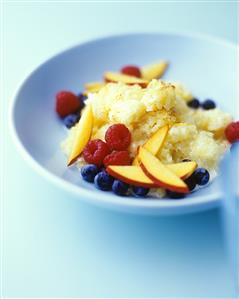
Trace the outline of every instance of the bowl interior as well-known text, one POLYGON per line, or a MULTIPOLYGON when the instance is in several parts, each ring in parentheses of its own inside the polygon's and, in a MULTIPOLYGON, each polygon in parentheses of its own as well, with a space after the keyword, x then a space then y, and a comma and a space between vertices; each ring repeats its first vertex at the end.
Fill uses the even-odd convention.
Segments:
MULTIPOLYGON (((200 99, 210 98, 214 99, 222 109, 231 113, 236 117, 237 85, 236 65, 237 61, 236 47, 226 43, 206 38, 202 38, 164 34, 135 34, 105 38, 83 44, 70 49, 50 59, 35 70, 24 82, 17 93, 13 110, 13 123, 17 137, 25 150, 42 168, 61 179, 57 181, 63 186, 67 182, 68 189, 73 189, 86 197, 99 198, 99 191, 89 184, 82 181, 79 174, 75 169, 66 167, 66 158, 60 150, 60 143, 66 137, 67 131, 54 112, 55 94, 60 90, 71 90, 76 93, 82 92, 84 83, 100 80, 105 70, 119 70, 121 66, 128 64, 142 65, 163 59, 170 61, 170 66, 164 77, 165 80, 180 81, 200 99)), ((177 202, 165 200, 137 200, 130 198, 120 199, 110 193, 102 193, 100 197, 104 203, 139 206, 152 206, 166 209, 176 205, 176 208, 194 205, 199 210, 203 205, 218 201, 220 194, 220 189, 216 180, 207 187, 192 194, 185 199, 177 202)))

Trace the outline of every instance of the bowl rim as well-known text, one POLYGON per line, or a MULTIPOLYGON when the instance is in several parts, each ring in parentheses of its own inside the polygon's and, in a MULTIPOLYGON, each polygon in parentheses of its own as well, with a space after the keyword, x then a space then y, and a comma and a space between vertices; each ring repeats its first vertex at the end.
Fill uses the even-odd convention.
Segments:
POLYGON ((60 188, 73 194, 87 202, 93 203, 97 205, 101 205, 104 203, 108 207, 133 211, 136 209, 151 210, 160 211, 163 213, 173 212, 171 213, 179 212, 179 210, 185 209, 190 211, 194 210, 199 206, 203 206, 203 209, 215 207, 219 205, 222 197, 222 192, 218 191, 213 194, 194 197, 193 200, 184 199, 174 200, 164 199, 157 200, 148 198, 146 199, 134 199, 130 197, 125 198, 119 197, 111 193, 99 193, 103 195, 96 198, 96 193, 67 181, 48 170, 35 159, 24 146, 17 132, 15 117, 16 105, 20 91, 31 76, 36 72, 44 65, 61 55, 63 55, 69 51, 79 47, 113 39, 134 37, 146 35, 151 36, 167 36, 193 39, 210 42, 229 47, 235 50, 239 48, 236 43, 206 34, 190 33, 180 33, 168 31, 160 32, 147 32, 125 33, 104 36, 97 38, 81 42, 69 47, 62 51, 61 51, 40 63, 37 67, 27 73, 20 82, 14 92, 10 100, 8 120, 10 130, 10 134, 18 150, 22 156, 37 173, 60 188))

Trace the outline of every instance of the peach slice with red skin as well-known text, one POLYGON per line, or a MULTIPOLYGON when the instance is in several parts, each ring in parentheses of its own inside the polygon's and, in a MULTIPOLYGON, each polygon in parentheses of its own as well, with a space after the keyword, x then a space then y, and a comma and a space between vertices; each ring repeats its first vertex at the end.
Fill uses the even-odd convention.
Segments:
MULTIPOLYGON (((140 166, 120 166, 112 165, 107 167, 107 172, 113 177, 123 181, 123 182, 136 186, 144 187, 149 188, 158 187, 143 171, 140 166)), ((173 172, 179 177, 182 179, 184 179, 190 176, 197 166, 196 162, 192 161, 193 162, 186 162, 178 163, 167 165, 165 166, 168 168, 173 172)))
POLYGON ((168 133, 169 127, 170 126, 166 125, 157 130, 148 140, 144 145, 143 144, 144 149, 148 150, 151 154, 156 155, 161 149, 164 143, 168 133))
POLYGON ((139 166, 138 156, 136 156, 133 161, 132 164, 132 166, 139 166))
MULTIPOLYGON (((157 154, 161 149, 164 143, 168 133, 169 127, 170 126, 166 125, 164 126, 159 128, 148 140, 143 146, 143 147, 154 155, 158 155, 157 154)), ((136 166, 139 165, 138 159, 137 156, 136 156, 131 164, 136 166)))
POLYGON ((120 82, 124 83, 128 85, 135 85, 135 84, 139 85, 144 88, 147 87, 148 83, 149 83, 148 81, 137 77, 126 75, 120 73, 114 72, 107 72, 104 74, 104 78, 105 82, 111 82, 115 83, 120 82))
POLYGON ((197 163, 194 161, 191 161, 187 162, 183 162, 171 164, 164 164, 167 168, 173 172, 179 177, 184 180, 190 176, 192 176, 191 175, 197 167, 197 163))
POLYGON ((89 93, 93 93, 98 92, 101 88, 105 86, 105 83, 101 82, 92 82, 90 83, 86 83, 85 85, 85 89, 84 94, 88 95, 89 93))
POLYGON ((90 105, 87 105, 82 112, 82 115, 79 122, 76 125, 76 129, 75 136, 70 155, 68 159, 68 166, 72 165, 78 158, 82 152, 84 148, 90 139, 91 134, 93 125, 93 114, 92 109, 90 105))
POLYGON ((160 62, 148 65, 145 66, 141 68, 141 70, 142 78, 146 80, 150 81, 153 79, 158 79, 162 77, 162 76, 165 72, 168 66, 168 62, 164 61, 162 61, 160 62))
POLYGON ((148 151, 142 147, 140 147, 138 157, 140 161, 140 166, 145 174, 159 187, 161 187, 175 192, 184 193, 189 193, 189 191, 188 187, 185 182, 181 179, 158 159, 154 156, 148 151))
POLYGON ((117 166, 111 165, 113 166, 108 166, 106 170, 111 176, 124 182, 132 185, 137 186, 148 188, 158 187, 157 186, 148 176, 146 176, 142 169, 138 166, 117 166))

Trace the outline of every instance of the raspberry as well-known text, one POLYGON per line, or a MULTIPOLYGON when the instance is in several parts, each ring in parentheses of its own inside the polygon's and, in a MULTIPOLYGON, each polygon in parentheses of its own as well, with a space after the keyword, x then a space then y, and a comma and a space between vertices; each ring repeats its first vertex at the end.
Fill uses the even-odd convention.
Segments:
POLYGON ((77 96, 71 92, 67 91, 62 91, 56 94, 56 111, 60 117, 64 117, 75 112, 80 109, 81 104, 77 96))
POLYGON ((126 150, 130 144, 131 140, 131 134, 127 127, 123 124, 114 124, 108 128, 105 134, 105 138, 106 142, 111 149, 114 150, 126 150))
POLYGON ((132 65, 128 65, 126 66, 121 69, 121 73, 123 73, 123 74, 136 77, 141 78, 141 72, 139 67, 132 65))
POLYGON ((110 153, 110 151, 107 144, 101 140, 100 139, 96 139, 88 142, 83 151, 83 156, 85 161, 91 164, 94 164, 98 166, 101 166, 103 163, 104 158, 110 153))
POLYGON ((233 122, 228 125, 225 130, 225 135, 227 139, 230 143, 232 143, 238 140, 239 140, 239 121, 235 122, 233 122))
POLYGON ((131 163, 130 156, 129 158, 129 153, 126 151, 115 151, 105 157, 103 163, 104 161, 104 166, 106 167, 110 165, 130 165, 131 163))

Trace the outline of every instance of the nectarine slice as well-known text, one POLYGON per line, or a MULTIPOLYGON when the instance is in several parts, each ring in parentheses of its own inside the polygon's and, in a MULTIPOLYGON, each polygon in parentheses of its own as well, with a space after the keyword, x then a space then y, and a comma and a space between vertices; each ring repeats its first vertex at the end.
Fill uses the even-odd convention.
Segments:
POLYGON ((104 78, 106 82, 113 82, 117 83, 118 82, 122 82, 129 85, 133 85, 137 84, 144 88, 145 87, 147 87, 148 83, 148 81, 137 77, 125 75, 120 73, 114 72, 107 72, 104 74, 104 78))
POLYGON ((161 62, 148 65, 145 66, 141 68, 141 70, 142 78, 146 80, 150 81, 153 79, 157 79, 161 78, 164 73, 166 70, 168 66, 168 63, 165 61, 161 61, 161 62))
POLYGON ((197 163, 195 161, 192 161, 188 162, 184 162, 172 164, 164 165, 168 168, 173 172, 179 177, 182 179, 185 179, 189 177, 194 171, 197 167, 197 163))
MULTIPOLYGON (((143 147, 154 155, 157 155, 161 149, 163 145, 165 140, 168 133, 169 127, 170 126, 166 125, 157 130, 148 140, 143 146, 143 147)), ((137 154, 132 163, 132 165, 139 166, 139 162, 137 156, 137 154)))
POLYGON ((85 86, 86 91, 85 92, 86 94, 90 93, 94 93, 99 91, 105 84, 106 83, 100 82, 93 82, 89 83, 86 83, 85 86))
POLYGON ((166 125, 157 130, 148 140, 143 146, 144 148, 154 155, 157 155, 158 151, 159 152, 163 145, 165 140, 168 133, 169 127, 170 126, 166 125))
POLYGON ((138 157, 136 156, 133 161, 132 164, 132 166, 139 166, 140 165, 138 159, 138 157))
POLYGON ((145 187, 147 188, 156 187, 156 186, 152 180, 147 176, 145 174, 141 168, 142 167, 136 166, 113 166, 113 165, 107 167, 107 172, 114 177, 126 183, 136 186, 145 187))
MULTIPOLYGON (((180 163, 166 164, 165 166, 175 173, 177 176, 184 180, 188 178, 194 171, 197 167, 197 163, 193 161, 189 162, 184 162, 180 163), (185 164, 187 165, 182 165, 185 164)), ((132 166, 139 166, 140 164, 137 156, 133 159, 132 166)))
POLYGON ((76 129, 75 136, 70 155, 68 159, 68 166, 72 165, 77 159, 82 152, 84 148, 88 142, 90 138, 93 124, 93 116, 92 109, 90 105, 87 105, 82 112, 82 115, 79 122, 76 125, 76 129))
POLYGON ((144 172, 157 186, 168 189, 169 190, 182 193, 188 193, 189 191, 188 187, 184 181, 182 180, 173 172, 158 159, 148 151, 142 147, 141 147, 139 151, 139 153, 138 157, 140 161, 140 166, 144 172))

